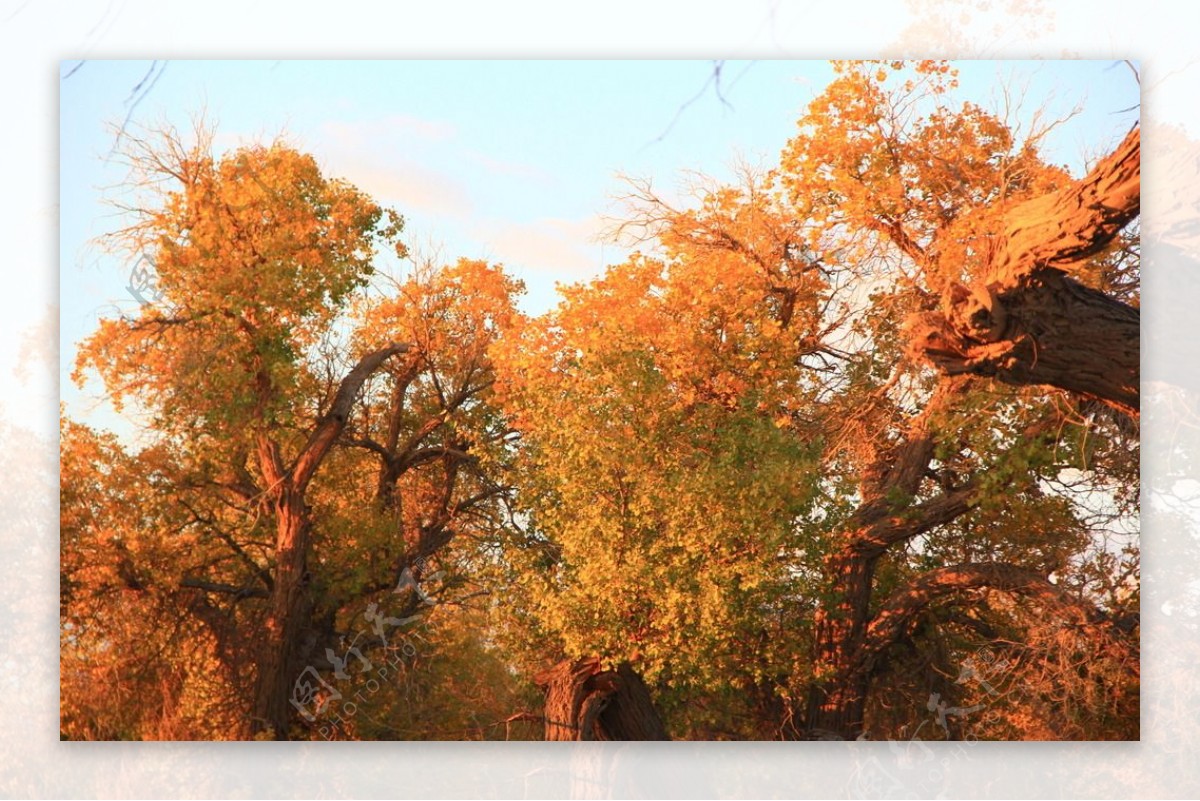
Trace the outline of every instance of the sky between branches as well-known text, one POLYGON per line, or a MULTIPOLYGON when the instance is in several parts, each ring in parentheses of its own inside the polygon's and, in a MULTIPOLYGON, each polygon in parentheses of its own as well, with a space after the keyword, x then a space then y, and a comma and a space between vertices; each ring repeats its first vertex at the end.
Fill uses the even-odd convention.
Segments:
MULTIPOLYGON (((535 314, 555 305, 555 285, 590 279, 628 254, 624 248, 597 240, 622 188, 619 174, 651 179, 669 198, 679 190, 684 170, 731 181, 736 159, 769 168, 792 133, 804 107, 833 78, 829 63, 800 61, 444 61, 365 62, 233 61, 158 62, 136 61, 62 62, 60 107, 60 390, 68 414, 96 426, 122 429, 94 383, 81 391, 69 379, 78 344, 102 318, 135 311, 137 302, 126 289, 131 265, 94 247, 93 239, 121 224, 106 201, 126 175, 113 153, 116 128, 172 124, 185 131, 200 111, 218 129, 218 149, 284 136, 297 148, 314 153, 328 175, 345 178, 407 218, 407 240, 418 252, 452 262, 461 256, 499 262, 528 286, 524 309, 535 314)), ((1113 146, 1136 120, 1139 86, 1128 64, 1110 61, 993 62, 960 62, 962 99, 996 109, 1003 84, 1024 100, 1016 118, 1025 125, 1039 107, 1052 117, 1083 109, 1047 139, 1045 156, 1079 174, 1087 161, 1113 146)))

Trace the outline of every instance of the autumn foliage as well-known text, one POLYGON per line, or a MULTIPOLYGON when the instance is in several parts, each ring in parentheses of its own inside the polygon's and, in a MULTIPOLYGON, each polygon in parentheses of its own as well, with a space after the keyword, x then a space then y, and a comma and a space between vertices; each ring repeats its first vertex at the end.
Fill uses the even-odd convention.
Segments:
POLYGON ((139 446, 64 417, 62 431, 62 736, 83 739, 855 738, 1136 739, 1138 687, 1136 131, 1086 178, 1045 162, 1038 149, 1052 122, 1021 128, 999 111, 954 102, 958 76, 945 62, 838 63, 834 80, 808 107, 774 169, 742 169, 735 184, 699 181, 679 205, 634 180, 614 235, 638 249, 595 280, 563 288, 557 307, 535 318, 519 311, 520 284, 495 263, 423 261, 403 246, 404 221, 284 142, 216 153, 206 132, 130 138, 126 226, 105 240, 116 252, 153 262, 163 298, 102 325, 79 349, 77 381, 95 379, 146 426, 139 446), (1033 244, 1019 221, 1033 208, 1060 210, 1033 244), (1084 190, 1095 203, 1066 204, 1084 190))

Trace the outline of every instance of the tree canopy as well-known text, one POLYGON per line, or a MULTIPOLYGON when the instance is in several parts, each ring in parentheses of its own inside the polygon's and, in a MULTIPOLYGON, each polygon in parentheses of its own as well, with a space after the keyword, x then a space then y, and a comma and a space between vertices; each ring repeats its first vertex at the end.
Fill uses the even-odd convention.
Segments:
POLYGON ((207 132, 129 139, 129 225, 107 239, 118 252, 153 263, 163 298, 128 317, 106 320, 79 351, 78 380, 94 370, 112 399, 136 403, 156 437, 140 450, 64 416, 62 436, 62 731, 65 738, 322 738, 773 739, 870 738, 1125 739, 1138 737, 1138 129, 1079 177, 1043 159, 1040 143, 1055 123, 957 102, 953 65, 928 62, 839 62, 833 82, 809 104, 775 167, 740 170, 737 183, 697 182, 686 201, 669 203, 647 182, 630 182, 627 213, 612 232, 639 249, 594 280, 562 288, 558 306, 537 317, 518 310, 522 287, 498 265, 464 259, 446 265, 412 256, 402 242, 405 221, 282 141, 215 154, 207 132), (402 272, 380 267, 381 248, 404 260, 402 272))

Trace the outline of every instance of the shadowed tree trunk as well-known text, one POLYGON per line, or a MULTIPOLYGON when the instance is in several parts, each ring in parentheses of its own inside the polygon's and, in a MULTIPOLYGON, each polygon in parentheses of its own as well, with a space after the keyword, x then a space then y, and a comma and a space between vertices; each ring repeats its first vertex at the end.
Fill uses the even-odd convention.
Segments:
POLYGON ((302 668, 298 663, 304 634, 310 627, 312 607, 307 584, 307 561, 311 520, 305 498, 308 485, 346 425, 354 399, 367 378, 391 356, 409 350, 407 345, 393 344, 365 356, 342 380, 328 412, 320 418, 299 455, 290 466, 286 466, 278 444, 265 433, 258 435, 258 453, 260 468, 276 520, 275 567, 259 654, 250 733, 271 732, 276 739, 288 739, 291 716, 292 685, 302 668))
POLYGON ((859 667, 858 655, 867 626, 872 584, 878 554, 872 556, 851 545, 831 555, 825 562, 827 575, 833 576, 830 607, 817 609, 814 628, 816 675, 809 689, 805 719, 805 737, 809 739, 851 739, 861 731, 868 688, 868 677, 859 667))
POLYGON ((1097 399, 1135 419, 1139 414, 1139 310, 1075 281, 1056 269, 1042 268, 1009 285, 990 284, 985 302, 961 285, 950 289, 945 313, 925 314, 910 326, 913 346, 945 373, 990 376, 1012 385, 1049 385, 1097 399))
POLYGON ((535 677, 535 682, 545 690, 545 740, 565 741, 612 740, 666 740, 670 739, 655 708, 649 691, 642 679, 627 663, 623 663, 614 670, 603 670, 599 658, 591 657, 577 660, 565 660, 535 677))
POLYGON ((929 425, 932 417, 963 390, 970 378, 945 377, 921 415, 911 421, 906 437, 880 455, 862 485, 863 500, 840 536, 840 546, 826 558, 823 573, 829 578, 825 601, 816 611, 814 621, 814 672, 809 687, 805 720, 805 736, 811 739, 853 739, 861 733, 870 677, 862 657, 870 614, 876 564, 888 549, 952 521, 968 511, 975 491, 971 483, 946 489, 940 494, 914 505, 910 500, 916 495, 934 455, 935 442, 929 425))
POLYGON ((309 524, 302 497, 286 491, 279 500, 277 514, 276 567, 266 622, 257 663, 258 673, 255 698, 253 732, 264 731, 269 727, 277 739, 286 739, 290 717, 288 683, 300 669, 295 663, 302 634, 307 628, 311 601, 307 592, 306 570, 309 524))

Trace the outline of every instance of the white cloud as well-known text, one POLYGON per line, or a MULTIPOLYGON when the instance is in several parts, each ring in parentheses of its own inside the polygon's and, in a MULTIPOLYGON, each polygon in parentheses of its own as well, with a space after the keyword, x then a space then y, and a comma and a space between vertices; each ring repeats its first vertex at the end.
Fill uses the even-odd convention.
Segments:
POLYGON ((415 157, 446 147, 458 136, 455 127, 447 122, 395 114, 358 122, 330 121, 322 124, 320 152, 330 173, 349 181, 379 201, 396 205, 402 213, 417 213, 463 219, 471 213, 472 205, 466 185, 452 174, 427 166, 435 159, 415 157))
POLYGON ((604 221, 595 215, 580 219, 543 218, 527 223, 490 222, 475 233, 476 237, 487 244, 493 259, 513 268, 520 268, 550 275, 560 281, 575 281, 595 276, 604 269, 604 250, 595 240, 604 227, 604 221))
POLYGON ((347 180, 380 202, 395 205, 402 213, 423 212, 430 215, 464 219, 471 213, 472 205, 466 186, 455 177, 412 161, 391 159, 369 153, 334 152, 329 154, 328 162, 331 173, 347 180))

